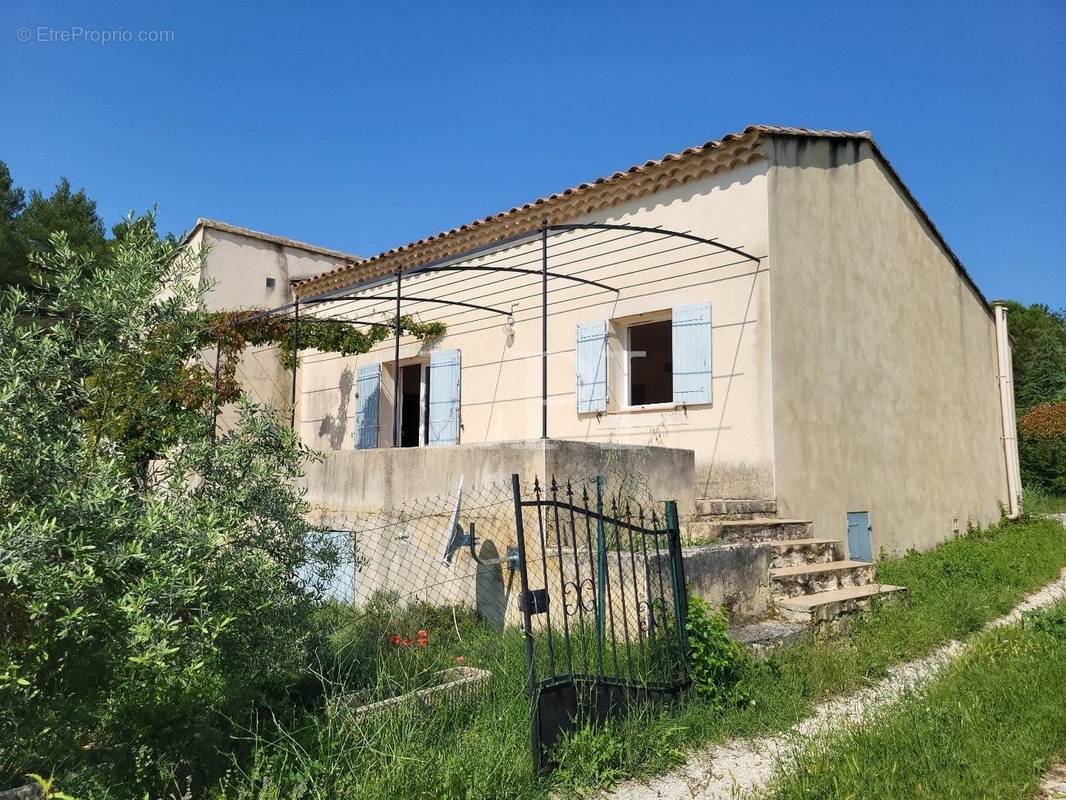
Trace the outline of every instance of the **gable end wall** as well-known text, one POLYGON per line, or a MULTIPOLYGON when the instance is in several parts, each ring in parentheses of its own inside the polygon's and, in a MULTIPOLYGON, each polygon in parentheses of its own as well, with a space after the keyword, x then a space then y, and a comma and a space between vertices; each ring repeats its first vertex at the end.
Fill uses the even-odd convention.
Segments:
POLYGON ((962 276, 940 242, 868 141, 768 137, 765 146, 770 159, 770 224, 773 403, 778 510, 780 515, 814 519, 818 536, 846 539, 846 512, 870 511, 874 553, 929 548, 971 522, 986 524, 998 520, 1007 489, 1001 437, 994 321, 985 302, 962 276))

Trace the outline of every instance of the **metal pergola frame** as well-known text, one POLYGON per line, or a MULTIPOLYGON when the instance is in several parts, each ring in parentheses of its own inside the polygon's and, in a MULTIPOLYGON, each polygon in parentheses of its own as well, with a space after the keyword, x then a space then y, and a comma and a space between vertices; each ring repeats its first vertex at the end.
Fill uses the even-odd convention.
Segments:
MULTIPOLYGON (((549 269, 549 236, 586 230, 592 234, 614 231, 635 235, 641 233, 677 239, 714 248, 717 253, 730 253, 757 265, 761 265, 761 258, 745 251, 742 246, 723 245, 718 239, 698 236, 688 231, 676 231, 663 228, 628 224, 592 223, 551 224, 546 221, 535 229, 408 269, 400 269, 389 275, 375 277, 304 299, 296 298, 292 303, 258 312, 229 324, 238 325, 291 310, 293 318, 293 353, 299 353, 300 308, 336 302, 382 301, 395 299, 395 318, 390 326, 394 331, 393 388, 395 398, 399 398, 402 300, 440 304, 512 317, 512 311, 470 302, 402 294, 403 279, 433 273, 468 272, 497 272, 540 276, 541 314, 541 438, 548 438, 548 278, 566 280, 617 294, 619 289, 604 283, 549 269), (540 238, 540 269, 488 264, 466 264, 462 262, 525 243, 534 243, 540 238), (395 281, 395 294, 360 295, 351 293, 388 285, 395 281)), ((290 424, 294 429, 297 387, 297 360, 294 356, 292 371, 290 424)), ((400 430, 400 403, 393 399, 393 447, 399 446, 400 430)), ((329 318, 342 323, 384 327, 388 324, 366 320, 329 318)))

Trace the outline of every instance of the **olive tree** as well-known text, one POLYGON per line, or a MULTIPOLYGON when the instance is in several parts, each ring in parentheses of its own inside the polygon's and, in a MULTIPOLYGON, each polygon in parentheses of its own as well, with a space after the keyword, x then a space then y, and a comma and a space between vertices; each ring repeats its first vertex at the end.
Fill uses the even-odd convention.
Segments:
POLYGON ((237 425, 214 440, 209 436, 210 376, 193 360, 205 322, 201 291, 190 278, 197 258, 158 238, 148 217, 132 223, 104 256, 78 254, 60 233, 36 263, 49 277, 50 293, 33 296, 15 287, 0 297, 0 787, 29 773, 69 775, 102 775, 130 784, 119 795, 157 788, 160 780, 193 775, 201 756, 231 746, 230 734, 305 671, 317 602, 337 560, 325 533, 306 522, 306 505, 295 483, 309 454, 272 410, 242 401, 237 425), (146 469, 145 440, 151 440, 159 457, 146 469))

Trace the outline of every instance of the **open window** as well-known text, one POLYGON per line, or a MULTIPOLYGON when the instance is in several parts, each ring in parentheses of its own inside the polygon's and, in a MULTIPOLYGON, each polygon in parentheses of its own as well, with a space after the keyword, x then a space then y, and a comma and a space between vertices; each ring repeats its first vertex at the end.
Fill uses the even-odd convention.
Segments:
POLYGON ((400 431, 399 442, 401 447, 413 447, 428 444, 428 421, 430 372, 427 360, 403 365, 400 372, 400 431))
POLYGON ((640 406, 673 402, 673 365, 672 320, 667 319, 656 321, 627 325, 627 355, 628 365, 627 388, 627 406, 640 406))
POLYGON ((396 444, 401 447, 434 446, 458 444, 461 429, 460 416, 461 357, 459 350, 434 352, 428 357, 400 362, 398 375, 385 368, 386 389, 382 392, 383 370, 381 364, 362 365, 358 368, 357 379, 355 448, 369 449, 396 444), (394 404, 391 400, 391 383, 397 377, 399 385, 394 404), (394 412, 400 428, 397 432, 392 423, 394 412), (381 435, 381 417, 385 420, 385 434, 381 435))
POLYGON ((459 350, 435 351, 428 357, 400 364, 399 409, 399 446, 404 447, 453 445, 458 443, 461 429, 460 417, 461 355, 459 350))
POLYGON ((711 310, 709 303, 676 306, 671 309, 624 318, 582 323, 577 326, 576 357, 576 392, 578 413, 591 413, 672 406, 706 405, 712 402, 712 369, 711 310))

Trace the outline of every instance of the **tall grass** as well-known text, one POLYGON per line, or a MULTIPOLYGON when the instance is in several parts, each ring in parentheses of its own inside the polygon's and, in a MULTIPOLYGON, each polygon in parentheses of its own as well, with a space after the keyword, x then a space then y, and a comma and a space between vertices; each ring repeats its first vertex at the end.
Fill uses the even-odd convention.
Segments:
POLYGON ((1048 761, 1066 751, 1066 679, 1062 673, 1066 657, 1066 603, 1038 616, 1040 623, 987 632, 927 687, 890 706, 861 727, 847 730, 817 743, 797 758, 771 792, 773 800, 825 800, 863 797, 872 800, 918 797, 966 800, 1030 798, 1048 761))
POLYGON ((879 563, 878 580, 908 586, 910 599, 877 607, 868 617, 855 623, 848 635, 786 648, 765 662, 754 664, 744 677, 744 702, 728 702, 725 707, 693 697, 673 708, 643 711, 621 722, 576 735, 556 752, 560 767, 549 778, 535 775, 531 766, 529 712, 521 635, 512 628, 499 633, 459 616, 458 634, 442 621, 429 632, 448 658, 461 653, 469 665, 489 669, 494 675, 484 695, 422 712, 411 707, 400 713, 357 719, 336 696, 342 688, 331 687, 332 701, 269 733, 257 733, 250 763, 235 769, 215 793, 217 798, 276 800, 295 798, 452 798, 469 800, 547 796, 552 790, 572 794, 630 777, 657 774, 679 763, 695 745, 785 729, 807 714, 815 701, 878 680, 893 663, 918 657, 950 639, 964 637, 1012 607, 1024 595, 1054 578, 1066 563, 1066 530, 1052 520, 1030 520, 968 533, 929 551, 879 563))
POLYGON ((255 739, 255 753, 248 766, 235 764, 230 776, 217 791, 218 797, 275 800, 298 798, 488 797, 515 798, 525 796, 535 779, 529 757, 529 709, 526 691, 524 646, 519 630, 494 630, 467 613, 418 604, 402 612, 377 608, 351 617, 341 629, 336 642, 336 661, 321 678, 325 702, 288 723, 272 722, 268 729, 248 734, 255 739), (461 665, 489 670, 493 676, 482 694, 443 696, 429 708, 415 700, 373 713, 359 713, 360 705, 431 685, 438 670, 461 665), (417 630, 426 630, 426 645, 417 645, 417 630), (399 645, 390 643, 393 635, 401 637, 399 645))
POLYGON ((1054 514, 1066 514, 1066 496, 1049 494, 1036 486, 1026 486, 1023 493, 1023 508, 1026 513, 1031 515, 1054 514))

